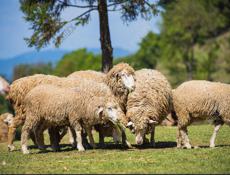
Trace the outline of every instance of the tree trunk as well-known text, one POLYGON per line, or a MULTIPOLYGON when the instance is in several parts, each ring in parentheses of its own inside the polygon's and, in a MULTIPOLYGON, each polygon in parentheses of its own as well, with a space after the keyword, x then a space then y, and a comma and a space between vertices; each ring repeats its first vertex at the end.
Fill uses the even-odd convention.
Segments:
POLYGON ((102 71, 106 73, 112 68, 113 64, 113 49, 111 45, 110 33, 109 28, 108 16, 107 5, 107 0, 98 0, 98 10, 99 14, 100 32, 100 38, 102 54, 102 71))
POLYGON ((187 51, 184 57, 184 63, 186 67, 187 75, 187 80, 192 80, 193 78, 194 71, 195 65, 194 55, 194 51, 192 47, 189 54, 189 50, 187 51))

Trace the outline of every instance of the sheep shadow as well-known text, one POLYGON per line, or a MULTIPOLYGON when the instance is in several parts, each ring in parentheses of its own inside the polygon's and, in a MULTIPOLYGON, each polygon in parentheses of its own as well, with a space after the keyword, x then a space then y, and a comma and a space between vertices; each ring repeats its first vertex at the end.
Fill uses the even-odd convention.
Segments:
POLYGON ((166 141, 168 142, 156 142, 155 145, 156 146, 154 146, 150 144, 136 145, 137 144, 131 145, 134 147, 138 149, 151 149, 149 148, 156 149, 169 148, 173 148, 177 146, 176 142, 170 141, 166 141))

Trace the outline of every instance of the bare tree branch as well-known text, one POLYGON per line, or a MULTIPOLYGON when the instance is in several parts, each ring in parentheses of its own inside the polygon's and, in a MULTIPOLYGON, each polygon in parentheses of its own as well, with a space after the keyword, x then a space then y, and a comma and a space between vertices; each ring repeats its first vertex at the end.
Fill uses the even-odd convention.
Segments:
POLYGON ((99 9, 97 7, 95 8, 96 7, 92 8, 86 11, 80 15, 74 18, 67 22, 72 22, 80 18, 94 10, 95 10, 99 9))
POLYGON ((75 5, 73 4, 69 4, 60 0, 55 0, 62 4, 70 7, 84 8, 96 8, 97 6, 90 5, 86 6, 75 5))

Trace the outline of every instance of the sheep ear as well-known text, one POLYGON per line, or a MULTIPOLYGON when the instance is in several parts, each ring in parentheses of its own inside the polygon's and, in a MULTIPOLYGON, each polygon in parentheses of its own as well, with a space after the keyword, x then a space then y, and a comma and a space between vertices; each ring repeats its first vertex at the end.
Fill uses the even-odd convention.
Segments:
POLYGON ((134 125, 134 123, 130 121, 131 122, 127 122, 129 123, 125 126, 129 127, 134 125))
POLYGON ((156 124, 154 125, 158 124, 158 122, 150 119, 149 122, 149 124, 156 124))
POLYGON ((99 106, 98 105, 97 115, 100 117, 102 117, 103 109, 103 107, 99 106))

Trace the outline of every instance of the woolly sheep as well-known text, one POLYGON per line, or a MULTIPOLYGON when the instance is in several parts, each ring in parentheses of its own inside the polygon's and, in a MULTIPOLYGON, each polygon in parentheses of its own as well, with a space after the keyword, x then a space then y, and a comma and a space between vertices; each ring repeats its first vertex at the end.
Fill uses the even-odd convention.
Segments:
POLYGON ((5 79, 0 76, 0 95, 4 95, 8 93, 10 89, 10 85, 9 84, 5 79))
POLYGON ((215 126, 213 134, 210 140, 210 147, 215 147, 215 141, 216 135, 221 126, 225 123, 230 125, 230 85, 222 83, 212 82, 201 80, 192 80, 194 81, 189 81, 182 84, 173 91, 173 103, 175 112, 178 118, 177 147, 182 147, 191 148, 191 144, 189 142, 187 127, 192 123, 196 121, 200 121, 208 119, 213 121, 214 126, 215 126))
MULTIPOLYGON (((77 147, 79 151, 84 151, 84 147, 82 145, 82 140, 81 133, 82 127, 85 128, 90 140, 90 144, 95 147, 94 141, 91 130, 93 126, 109 119, 115 122, 124 115, 115 99, 112 94, 109 88, 103 84, 87 81, 83 81, 79 87, 74 89, 62 88, 50 85, 43 85, 36 87, 29 92, 26 96, 24 102, 25 109, 26 113, 26 119, 22 129, 21 144, 23 153, 25 154, 29 153, 27 146, 27 141, 29 132, 33 129, 39 133, 42 133, 44 129, 44 124, 47 128, 50 126, 64 126, 69 125, 75 129, 77 137, 77 147)), ((43 145, 42 141, 36 134, 37 143, 43 145)))
POLYGON ((0 116, 0 142, 5 141, 7 140, 8 126, 12 123, 13 119, 13 115, 9 113, 5 113, 1 115, 0 116))
POLYGON ((30 76, 21 78, 17 80, 16 80, 11 84, 9 93, 7 97, 8 101, 9 100, 13 107, 15 111, 16 115, 11 126, 9 127, 8 138, 8 147, 10 151, 14 150, 13 141, 16 129, 17 128, 23 124, 26 117, 24 113, 25 113, 24 107, 23 106, 23 102, 26 95, 30 90, 39 85, 44 84, 51 84, 56 86, 63 87, 72 88, 80 84, 81 80, 68 78, 61 78, 56 76, 40 74, 30 76))
POLYGON ((147 69, 142 69, 135 72, 136 78, 136 87, 134 91, 129 94, 128 98, 127 107, 127 111, 126 115, 130 121, 128 125, 136 135, 136 142, 138 145, 142 144, 145 140, 145 135, 151 132, 151 143, 154 147, 155 142, 154 139, 155 126, 161 123, 162 120, 166 118, 167 114, 171 112, 172 106, 172 96, 171 87, 164 75, 159 72, 155 70, 147 69))
MULTIPOLYGON (((74 78, 83 78, 92 80, 100 83, 102 82, 108 85, 112 91, 116 98, 119 103, 120 106, 125 113, 126 113, 126 109, 127 99, 128 94, 135 89, 135 79, 134 70, 129 64, 125 63, 120 63, 116 65, 106 74, 99 72, 90 70, 82 71, 78 71, 71 74, 67 77, 74 78)), ((98 126, 94 128, 99 132, 99 141, 102 146, 104 143, 104 137, 107 136, 111 136, 113 137, 115 142, 119 141, 119 136, 116 130, 117 129, 111 128, 109 130, 108 126, 112 127, 112 123, 108 123, 105 127, 98 125, 98 126)), ((123 118, 123 122, 126 126, 127 122, 124 118, 123 118)))

